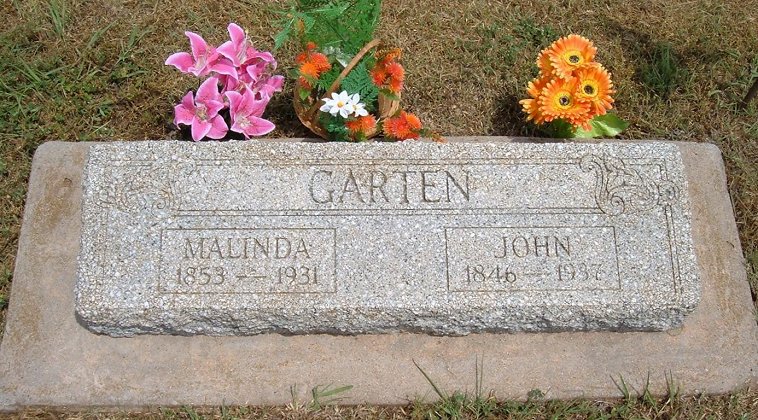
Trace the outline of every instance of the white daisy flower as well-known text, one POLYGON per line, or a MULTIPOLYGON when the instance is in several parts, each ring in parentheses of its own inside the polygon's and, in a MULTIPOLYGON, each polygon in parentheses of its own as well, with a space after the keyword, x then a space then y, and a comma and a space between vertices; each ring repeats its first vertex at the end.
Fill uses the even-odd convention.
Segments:
POLYGON ((345 90, 340 93, 332 93, 331 98, 321 99, 326 103, 320 107, 320 111, 329 113, 334 116, 339 115, 343 118, 348 118, 356 110, 351 98, 345 90))
POLYGON ((354 109, 354 113, 356 117, 367 116, 368 112, 365 108, 365 104, 361 103, 360 100, 360 96, 359 94, 355 94, 350 97, 351 103, 353 105, 354 109))

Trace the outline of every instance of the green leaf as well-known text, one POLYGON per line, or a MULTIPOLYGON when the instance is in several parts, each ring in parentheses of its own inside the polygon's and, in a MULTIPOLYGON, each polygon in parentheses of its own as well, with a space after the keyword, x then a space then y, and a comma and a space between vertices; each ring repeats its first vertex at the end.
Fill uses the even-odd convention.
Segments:
POLYGON ((314 26, 316 22, 316 18, 306 15, 301 15, 301 18, 303 22, 304 28, 306 32, 310 31, 314 26))
POLYGON ((575 134, 573 126, 567 122, 561 119, 552 121, 551 123, 542 126, 542 132, 549 137, 554 138, 574 138, 574 134, 575 134))
POLYGON ((330 140, 337 141, 349 141, 349 134, 347 129, 345 126, 345 120, 339 116, 332 116, 330 113, 320 112, 319 121, 321 125, 329 134, 330 140))
POLYGON ((301 101, 305 101, 310 95, 310 91, 307 89, 302 88, 298 89, 298 94, 301 101))
POLYGON ((297 0, 288 14, 303 22, 304 30, 301 41, 312 41, 321 47, 329 45, 339 47, 347 53, 355 54, 364 45, 371 40, 378 21, 381 4, 381 0, 297 0))
POLYGON ((273 50, 277 50, 288 40, 292 27, 293 23, 292 19, 286 23, 284 28, 274 36, 275 45, 273 50))
POLYGON ((362 60, 345 78, 341 84, 341 89, 346 91, 351 95, 356 93, 360 95, 361 101, 366 105, 366 109, 370 112, 376 108, 376 103, 379 94, 379 90, 374 83, 368 70, 365 63, 362 60))
POLYGON ((328 90, 334 82, 338 77, 341 72, 341 67, 334 65, 332 69, 320 76, 316 86, 320 89, 324 91, 328 90))
POLYGON ((547 125, 542 126, 542 131, 548 136, 554 138, 611 138, 616 136, 629 126, 629 123, 623 120, 616 115, 608 113, 602 116, 598 116, 590 120, 591 130, 585 130, 581 128, 575 128, 569 123, 561 119, 555 120, 547 125))
POLYGON ((381 89, 380 92, 381 94, 391 100, 400 100, 400 97, 388 89, 384 88, 386 89, 381 89))
POLYGON ((604 115, 595 117, 590 121, 591 129, 588 131, 581 128, 576 129, 573 136, 575 138, 611 138, 618 135, 629 126, 628 122, 622 119, 615 114, 608 113, 604 115))

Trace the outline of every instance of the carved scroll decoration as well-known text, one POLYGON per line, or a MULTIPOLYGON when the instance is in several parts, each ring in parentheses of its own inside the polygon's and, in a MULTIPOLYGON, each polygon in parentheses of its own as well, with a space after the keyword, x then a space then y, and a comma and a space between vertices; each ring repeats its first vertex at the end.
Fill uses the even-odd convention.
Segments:
POLYGON ((99 191, 99 204, 103 207, 111 207, 130 214, 146 213, 154 216, 160 213, 177 211, 181 205, 181 187, 190 181, 190 176, 195 170, 188 166, 180 166, 172 170, 168 167, 158 163, 146 166, 127 166, 131 170, 127 173, 114 174, 111 184, 99 191))
POLYGON ((643 174, 639 170, 627 165, 619 158, 606 155, 601 156, 589 154, 581 158, 580 167, 584 172, 591 172, 595 174, 595 183, 594 194, 598 207, 606 214, 614 216, 626 213, 637 213, 647 211, 659 206, 669 205, 676 201, 678 194, 677 187, 671 182, 664 179, 654 180, 643 174))

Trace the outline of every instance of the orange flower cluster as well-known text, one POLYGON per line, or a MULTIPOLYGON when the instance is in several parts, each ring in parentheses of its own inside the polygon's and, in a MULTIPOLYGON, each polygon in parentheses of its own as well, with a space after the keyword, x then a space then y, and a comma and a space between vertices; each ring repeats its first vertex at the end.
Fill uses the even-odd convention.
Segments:
POLYGON ((376 128, 377 122, 376 118, 372 115, 369 115, 346 121, 345 125, 349 132, 352 138, 359 139, 365 139, 369 133, 373 132, 376 128))
POLYGON ((418 139, 422 131, 422 125, 420 119, 414 114, 401 111, 396 116, 385 119, 383 125, 383 130, 386 137, 397 140, 418 139))
POLYGON ((297 63, 300 64, 299 73, 300 76, 299 81, 300 86, 306 89, 311 89, 313 81, 314 82, 324 73, 331 69, 331 65, 328 58, 323 54, 315 51, 317 47, 315 43, 309 42, 306 46, 306 51, 299 54, 296 58, 297 63))
POLYGON ((528 83, 527 92, 531 98, 520 100, 523 110, 527 115, 527 120, 540 124, 558 119, 562 119, 575 127, 581 127, 587 130, 591 128, 589 123, 596 116, 604 114, 613 107, 614 99, 610 96, 615 93, 610 75, 602 65, 594 61, 597 50, 591 41, 578 35, 573 34, 558 40, 539 54, 537 62, 540 72, 539 76, 528 83))
POLYGON ((401 55, 400 49, 391 49, 381 57, 371 71, 371 75, 375 85, 381 88, 386 89, 394 94, 398 94, 402 90, 405 76, 404 68, 398 61, 401 55))

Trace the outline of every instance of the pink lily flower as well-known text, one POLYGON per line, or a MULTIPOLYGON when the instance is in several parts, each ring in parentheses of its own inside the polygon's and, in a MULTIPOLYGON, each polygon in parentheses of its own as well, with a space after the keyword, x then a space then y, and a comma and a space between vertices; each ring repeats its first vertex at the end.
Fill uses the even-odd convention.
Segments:
POLYGON ((246 34, 242 28, 234 23, 229 23, 228 30, 231 40, 224 43, 217 49, 218 53, 230 60, 235 67, 239 67, 251 56, 257 53, 257 51, 249 45, 246 34))
POLYGON ((269 133, 274 130, 275 126, 273 123, 261 117, 269 101, 268 97, 261 99, 256 99, 255 94, 248 90, 246 90, 243 95, 235 91, 229 91, 225 94, 229 101, 229 106, 232 123, 231 130, 242 134, 248 139, 252 136, 261 136, 269 133))
POLYGON ((258 92, 263 96, 271 98, 275 92, 281 92, 283 87, 284 81, 284 76, 276 75, 269 78, 262 84, 258 85, 258 92))
POLYGON ((184 96, 179 104, 175 106, 175 116, 174 123, 178 126, 179 124, 190 125, 192 137, 195 142, 207 137, 214 139, 221 139, 228 133, 228 127, 222 116, 218 115, 219 111, 225 107, 222 97, 218 90, 218 78, 211 77, 201 84, 197 92, 197 96, 193 98, 193 92, 191 91, 184 96))
POLYGON ((242 93, 246 91, 250 91, 256 95, 256 99, 261 99, 265 97, 271 98, 274 93, 282 91, 285 78, 280 75, 270 75, 266 74, 255 80, 249 77, 242 77, 238 79, 228 76, 220 76, 219 79, 222 86, 222 93, 230 91, 234 91, 242 93))
POLYGON ((202 77, 213 72, 237 78, 237 72, 235 66, 227 59, 220 55, 216 49, 208 45, 206 41, 199 35, 188 31, 184 33, 190 40, 192 55, 185 52, 180 52, 170 55, 164 64, 168 65, 172 65, 184 73, 191 73, 198 77, 202 77))

